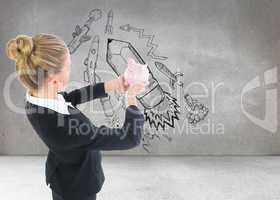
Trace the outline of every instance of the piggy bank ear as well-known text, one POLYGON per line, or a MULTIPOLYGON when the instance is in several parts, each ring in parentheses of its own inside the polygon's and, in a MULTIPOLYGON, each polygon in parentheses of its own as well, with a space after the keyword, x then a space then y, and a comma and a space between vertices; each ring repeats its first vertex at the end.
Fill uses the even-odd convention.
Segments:
POLYGON ((135 63, 134 59, 129 57, 128 60, 128 66, 130 66, 134 64, 135 64, 135 63))

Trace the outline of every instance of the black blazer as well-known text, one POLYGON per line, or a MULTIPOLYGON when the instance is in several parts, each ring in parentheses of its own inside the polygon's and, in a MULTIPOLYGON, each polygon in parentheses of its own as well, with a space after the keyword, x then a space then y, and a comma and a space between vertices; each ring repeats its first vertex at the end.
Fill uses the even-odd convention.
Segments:
POLYGON ((97 127, 82 113, 76 107, 76 105, 98 98, 107 97, 108 95, 105 91, 103 81, 94 85, 90 85, 73 91, 68 93, 64 92, 61 93, 64 97, 66 101, 71 102, 74 108, 69 106, 70 115, 65 115, 54 111, 50 109, 33 104, 27 101, 25 107, 27 116, 31 124, 36 132, 49 149, 47 158, 45 171, 46 179, 46 185, 50 184, 50 188, 68 200, 79 200, 79 199, 100 191, 105 179, 101 163, 101 155, 100 150, 123 150, 135 147, 140 143, 143 130, 144 116, 136 105, 131 105, 126 108, 124 124, 121 128, 111 128, 104 125, 97 127))

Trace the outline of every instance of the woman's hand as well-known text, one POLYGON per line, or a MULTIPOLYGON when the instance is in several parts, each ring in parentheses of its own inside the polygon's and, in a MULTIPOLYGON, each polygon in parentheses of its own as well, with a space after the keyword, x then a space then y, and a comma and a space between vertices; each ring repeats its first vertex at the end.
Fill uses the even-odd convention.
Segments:
POLYGON ((127 102, 128 106, 131 105, 137 105, 137 101, 136 96, 144 91, 145 91, 145 84, 143 81, 142 83, 138 83, 136 84, 130 85, 127 91, 127 102))
POLYGON ((128 90, 129 86, 128 82, 125 80, 124 75, 121 75, 117 78, 118 82, 118 89, 117 90, 121 92, 126 92, 128 90))
POLYGON ((118 78, 111 80, 105 82, 105 91, 108 92, 114 91, 125 92, 128 90, 129 86, 129 85, 125 79, 123 75, 120 75, 118 78))
POLYGON ((143 82, 139 83, 137 83, 129 86, 127 92, 128 96, 135 96, 141 93, 145 90, 145 83, 143 82))

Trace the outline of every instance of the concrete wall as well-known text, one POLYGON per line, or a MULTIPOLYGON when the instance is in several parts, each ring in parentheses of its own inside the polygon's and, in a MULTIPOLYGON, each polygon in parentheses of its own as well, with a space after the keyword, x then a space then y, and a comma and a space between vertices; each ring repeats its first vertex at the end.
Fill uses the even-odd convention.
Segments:
MULTIPOLYGON (((0 154, 45 154, 47 149, 33 130, 23 113, 15 113, 15 106, 19 110, 23 109, 25 91, 18 81, 13 81, 9 87, 9 79, 15 70, 13 63, 5 57, 4 46, 7 41, 18 34, 54 33, 60 36, 68 43, 72 40, 72 33, 76 25, 83 26, 87 19, 90 11, 94 9, 100 9, 102 16, 99 20, 93 23, 88 34, 92 36, 98 35, 100 39, 98 70, 107 72, 101 79, 107 80, 115 76, 112 70, 106 61, 106 51, 107 39, 111 38, 130 42, 148 65, 154 76, 164 90, 177 100, 179 115, 179 120, 174 119, 174 127, 168 126, 168 120, 157 122, 165 124, 165 129, 156 130, 147 120, 143 144, 147 147, 151 154, 185 154, 189 155, 222 154, 280 154, 279 111, 278 101, 279 97, 279 83, 277 79, 279 75, 280 29, 280 1, 276 0, 165 0, 140 0, 99 0, 91 1, 87 0, 73 1, 60 0, 56 1, 34 0, 8 1, 0 0, 0 66, 0 85, 4 96, 0 100, 0 154), (187 106, 184 96, 187 92, 210 110, 206 118, 195 125, 191 125, 187 119, 187 106), (167 77, 156 68, 154 61, 163 62, 173 73, 180 71, 185 74, 182 78, 183 87, 177 86, 171 90, 169 85, 170 77, 167 77), (109 35, 104 33, 108 13, 111 8, 113 13, 113 33, 109 35), (148 35, 154 35, 153 43, 159 46, 154 52, 155 57, 149 56, 148 52, 151 48, 147 44, 148 35), (133 28, 129 31, 123 31, 118 27, 128 24, 133 28), (137 34, 144 28, 142 38, 137 34), (7 94, 5 86, 9 89, 7 94)), ((84 60, 88 54, 91 41, 82 44, 76 52, 72 54, 72 68, 71 81, 77 85, 84 85, 83 73, 85 69, 84 60)), ((101 105, 98 100, 80 107, 96 124, 105 124, 104 113, 95 114, 88 108, 101 109, 101 105)), ((119 154, 148 154, 142 146, 134 150, 122 152, 105 152, 119 154)), ((123 121, 123 109, 118 105, 115 110, 120 120, 123 121)), ((176 110, 170 100, 164 106, 172 111, 176 110)), ((111 94, 112 105, 117 105, 118 101, 115 94, 111 94)))

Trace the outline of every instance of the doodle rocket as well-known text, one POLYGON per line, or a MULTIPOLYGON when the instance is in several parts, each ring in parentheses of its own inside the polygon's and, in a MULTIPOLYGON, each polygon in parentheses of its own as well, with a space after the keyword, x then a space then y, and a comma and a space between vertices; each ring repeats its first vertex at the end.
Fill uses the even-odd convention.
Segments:
MULTIPOLYGON (((147 68, 149 73, 147 89, 141 94, 137 96, 137 98, 144 108, 145 116, 146 121, 148 121, 150 125, 155 127, 157 130, 160 126, 163 130, 167 126, 174 127, 174 120, 179 120, 179 106, 176 99, 171 96, 168 92, 165 92, 157 80, 152 73, 148 65, 147 68)), ((142 65, 145 65, 145 62, 135 48, 127 41, 123 41, 109 38, 107 42, 107 49, 106 60, 111 68, 118 76, 125 72, 128 62, 129 58, 132 58, 142 65)))

